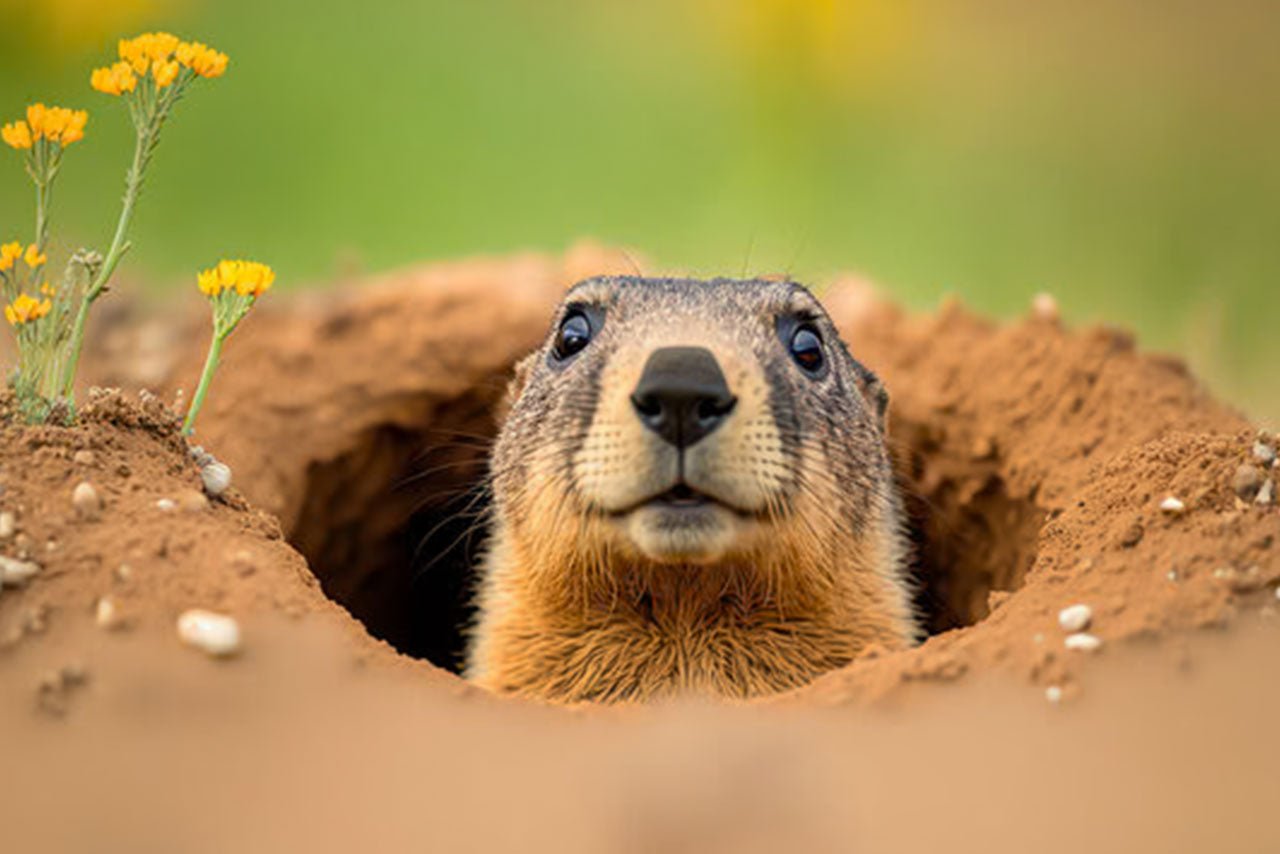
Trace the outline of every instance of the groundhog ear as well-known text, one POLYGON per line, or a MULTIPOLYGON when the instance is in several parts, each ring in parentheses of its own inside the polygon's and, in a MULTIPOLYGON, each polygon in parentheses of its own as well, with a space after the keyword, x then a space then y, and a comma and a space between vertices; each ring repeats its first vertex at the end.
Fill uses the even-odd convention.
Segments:
POLYGON ((859 364, 857 372, 858 379, 857 384, 864 398, 871 406, 881 430, 887 432, 887 424, 889 397, 887 390, 883 384, 873 372, 859 364))

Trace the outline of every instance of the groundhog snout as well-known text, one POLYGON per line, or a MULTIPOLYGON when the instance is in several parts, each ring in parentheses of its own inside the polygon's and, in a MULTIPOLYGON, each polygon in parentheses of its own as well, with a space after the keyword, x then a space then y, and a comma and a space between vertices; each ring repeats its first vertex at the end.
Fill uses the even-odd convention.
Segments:
POLYGON ((650 354, 630 399, 635 412, 641 423, 678 450, 693 446, 718 428, 734 409, 737 399, 730 389, 720 365, 714 354, 705 347, 687 346, 672 346, 656 349, 650 354))

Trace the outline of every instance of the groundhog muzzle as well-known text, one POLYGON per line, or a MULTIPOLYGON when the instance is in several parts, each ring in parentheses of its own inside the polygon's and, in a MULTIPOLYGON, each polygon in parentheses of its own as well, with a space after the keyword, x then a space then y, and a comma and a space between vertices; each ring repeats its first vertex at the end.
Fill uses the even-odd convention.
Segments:
POLYGON ((542 346, 518 365, 490 467, 494 502, 489 542, 480 569, 479 614, 468 649, 467 677, 497 692, 562 701, 634 701, 685 693, 745 698, 795 687, 848 662, 871 643, 892 650, 913 643, 918 633, 906 572, 901 509, 885 444, 886 392, 873 374, 852 358, 816 297, 793 282, 609 277, 586 280, 567 292, 542 346))

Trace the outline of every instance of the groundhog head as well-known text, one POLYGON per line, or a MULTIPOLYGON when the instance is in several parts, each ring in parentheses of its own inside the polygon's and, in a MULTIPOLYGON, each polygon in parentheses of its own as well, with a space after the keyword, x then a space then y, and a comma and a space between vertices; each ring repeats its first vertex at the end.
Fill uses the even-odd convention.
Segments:
POLYGON ((614 567, 731 564, 749 566, 758 555, 824 551, 859 535, 864 522, 880 520, 892 481, 883 438, 887 396, 875 376, 852 358, 818 300, 806 288, 788 281, 691 280, 609 277, 586 280, 570 290, 557 311, 544 344, 519 366, 493 459, 494 499, 507 548, 531 552, 520 563, 608 573, 614 567))

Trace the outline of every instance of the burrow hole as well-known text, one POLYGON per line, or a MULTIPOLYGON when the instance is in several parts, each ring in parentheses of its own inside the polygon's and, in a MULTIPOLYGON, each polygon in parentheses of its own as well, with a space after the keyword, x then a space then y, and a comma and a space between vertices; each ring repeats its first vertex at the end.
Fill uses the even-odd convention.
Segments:
MULTIPOLYGON (((345 454, 310 467, 302 511, 289 539, 304 555, 327 595, 361 621, 371 634, 410 656, 427 659, 439 667, 458 673, 464 658, 467 632, 474 615, 475 564, 482 552, 490 500, 485 484, 488 453, 496 433, 500 383, 495 381, 444 404, 423 403, 420 423, 386 423, 353 437, 345 454)), ((946 452, 946 426, 894 420, 893 448, 914 548, 913 570, 918 586, 917 602, 930 635, 977 623, 987 615, 992 592, 1017 590, 1035 557, 1035 543, 1044 515, 1032 502, 1008 495, 996 461, 974 461, 969 470, 946 452)))

